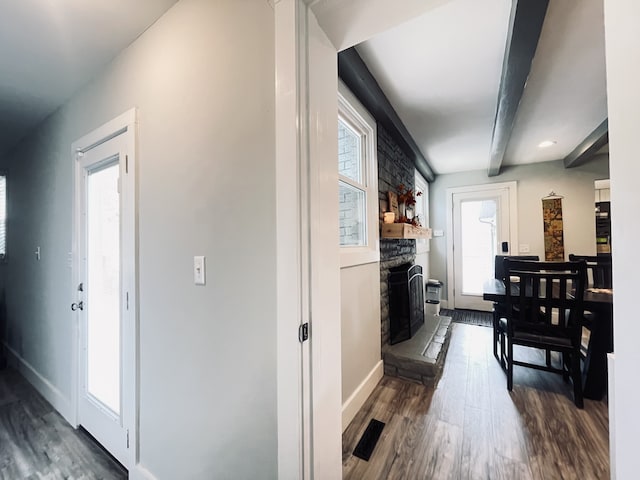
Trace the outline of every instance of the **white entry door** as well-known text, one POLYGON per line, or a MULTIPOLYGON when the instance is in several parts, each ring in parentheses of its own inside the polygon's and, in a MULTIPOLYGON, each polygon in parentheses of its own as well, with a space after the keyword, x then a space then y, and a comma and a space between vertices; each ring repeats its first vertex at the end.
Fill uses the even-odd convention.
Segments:
POLYGON ((129 160, 130 136, 122 133, 76 154, 76 236, 75 271, 77 286, 72 310, 77 313, 79 338, 78 379, 78 422, 119 461, 127 468, 131 462, 132 439, 130 434, 135 424, 135 245, 134 184, 129 160))
POLYGON ((473 191, 454 192, 452 196, 453 209, 453 287, 455 308, 491 311, 492 303, 482 300, 482 288, 485 281, 494 276, 494 259, 496 254, 512 254, 511 195, 509 186, 473 191))

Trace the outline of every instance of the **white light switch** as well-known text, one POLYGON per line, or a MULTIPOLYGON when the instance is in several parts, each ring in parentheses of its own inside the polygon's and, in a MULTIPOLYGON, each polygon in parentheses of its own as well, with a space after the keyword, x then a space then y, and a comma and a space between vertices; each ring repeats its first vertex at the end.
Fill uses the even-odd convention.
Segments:
POLYGON ((443 230, 433 230, 433 237, 440 237, 444 236, 444 234, 443 230))
POLYGON ((197 285, 205 285, 205 256, 194 256, 194 283, 197 285))

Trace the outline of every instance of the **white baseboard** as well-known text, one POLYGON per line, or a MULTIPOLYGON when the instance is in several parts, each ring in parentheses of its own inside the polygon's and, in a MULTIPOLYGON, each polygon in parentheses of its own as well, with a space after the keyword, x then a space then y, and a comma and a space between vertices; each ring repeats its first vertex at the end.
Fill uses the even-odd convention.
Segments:
POLYGON ((155 476, 150 473, 145 467, 138 463, 134 468, 129 471, 129 480, 157 480, 155 476))
POLYGON ((66 421, 73 425, 74 419, 72 404, 50 381, 45 378, 30 364, 25 360, 13 349, 5 343, 5 347, 8 354, 8 364, 12 366, 25 377, 42 396, 64 417, 66 421))
POLYGON ((342 409, 342 431, 344 431, 365 402, 383 376, 384 370, 383 361, 380 360, 356 389, 343 404, 342 409))
POLYGON ((610 479, 615 480, 616 478, 616 429, 615 406, 615 353, 607 353, 608 365, 608 393, 609 423, 610 455, 610 479))

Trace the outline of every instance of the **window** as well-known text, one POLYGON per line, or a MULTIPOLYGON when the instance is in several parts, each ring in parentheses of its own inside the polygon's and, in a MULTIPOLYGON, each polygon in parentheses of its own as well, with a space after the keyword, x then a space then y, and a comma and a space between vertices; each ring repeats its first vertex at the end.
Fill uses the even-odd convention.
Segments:
MULTIPOLYGON (((416 169, 415 174, 415 193, 421 192, 423 194, 416 197, 415 214, 418 218, 418 220, 423 227, 428 228, 429 226, 429 192, 428 183, 420 173, 416 169)), ((416 239, 416 254, 427 252, 429 251, 429 239, 416 239)))
POLYGON ((6 192, 6 175, 0 173, 0 260, 5 259, 6 255, 6 220, 7 216, 6 201, 7 197, 6 192))
POLYGON ((338 145, 339 221, 340 229, 339 238, 341 249, 341 267, 379 261, 377 210, 378 199, 377 184, 376 124, 373 118, 344 85, 340 82, 338 96, 338 145))

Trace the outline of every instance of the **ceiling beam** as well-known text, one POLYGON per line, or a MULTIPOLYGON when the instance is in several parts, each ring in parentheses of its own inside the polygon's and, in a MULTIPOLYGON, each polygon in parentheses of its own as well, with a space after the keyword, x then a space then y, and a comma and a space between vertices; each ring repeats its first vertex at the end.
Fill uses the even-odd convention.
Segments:
POLYGON ((608 119, 606 119, 592 132, 570 153, 564 158, 564 164, 565 168, 571 168, 583 164, 599 151, 602 147, 608 143, 608 119))
POLYGON ((356 50, 353 47, 338 53, 338 75, 351 91, 369 111, 384 127, 412 160, 416 168, 428 182, 433 182, 435 178, 432 168, 397 114, 377 82, 356 50))
POLYGON ((488 175, 493 176, 499 175, 504 157, 515 122, 517 111, 524 92, 525 87, 542 29, 549 0, 512 0, 512 6, 509 23, 509 27, 503 65, 493 132, 488 175))

